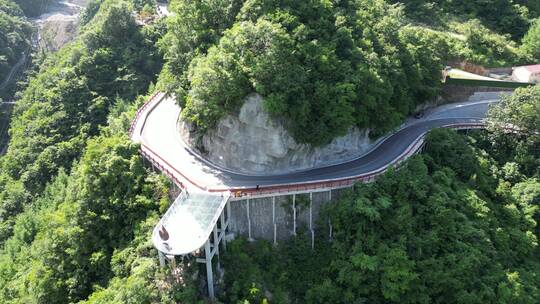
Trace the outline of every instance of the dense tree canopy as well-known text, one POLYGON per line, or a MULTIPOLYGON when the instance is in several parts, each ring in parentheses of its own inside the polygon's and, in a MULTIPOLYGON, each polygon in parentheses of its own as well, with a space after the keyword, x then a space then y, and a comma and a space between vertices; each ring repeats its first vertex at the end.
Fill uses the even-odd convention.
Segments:
POLYGON ((489 129, 492 131, 491 136, 492 149, 499 151, 502 159, 507 159, 519 164, 521 170, 529 176, 540 176, 540 86, 519 89, 513 95, 503 97, 499 106, 491 108, 489 112, 489 129))
MULTIPOLYGON (((440 84, 440 70, 449 60, 463 60, 487 66, 508 66, 523 62, 528 58, 502 31, 497 32, 484 25, 487 21, 472 13, 465 18, 446 21, 444 27, 416 26, 410 23, 407 12, 412 3, 391 5, 383 0, 371 1, 248 1, 226 0, 212 1, 198 0, 194 1, 173 1, 170 9, 177 14, 168 21, 168 33, 160 43, 165 52, 166 65, 161 74, 160 88, 175 94, 183 109, 182 116, 193 124, 201 134, 214 127, 219 119, 238 110, 249 93, 257 93, 263 96, 266 110, 273 116, 281 119, 298 142, 323 145, 354 127, 370 129, 373 137, 380 136, 395 127, 420 104, 436 97, 440 84)), ((524 18, 520 27, 524 34, 528 27, 529 19, 524 18)), ((454 3, 467 12, 467 3, 454 3)))
POLYGON ((158 217, 169 205, 168 184, 164 178, 147 172, 138 153, 138 147, 127 138, 127 129, 137 107, 144 100, 135 96, 145 92, 159 71, 160 59, 154 45, 159 35, 159 26, 137 27, 132 16, 132 7, 127 1, 104 1, 75 44, 48 58, 31 81, 15 111, 8 154, 1 158, 0 185, 2 200, 0 216, 2 225, 0 260, 0 303, 72 303, 83 301, 90 303, 172 303, 176 301, 196 302, 194 288, 187 279, 183 285, 172 285, 159 268, 149 236, 158 217))
POLYGON ((523 48, 525 53, 531 56, 536 62, 540 61, 540 18, 533 23, 530 29, 525 36, 523 40, 523 44, 522 48, 523 48))
POLYGON ((0 161, 1 170, 0 181, 0 216, 4 219, 1 224, 0 240, 4 238, 5 229, 11 226, 10 216, 18 213, 28 200, 42 191, 45 185, 60 168, 70 169, 73 160, 79 155, 87 138, 97 134, 100 125, 105 124, 110 107, 120 98, 131 100, 138 94, 144 92, 155 74, 159 71, 160 63, 152 43, 157 34, 149 28, 142 30, 137 27, 127 4, 123 2, 114 4, 109 1, 102 5, 101 12, 83 34, 79 41, 49 58, 41 67, 41 71, 31 80, 22 98, 17 102, 10 131, 11 141, 7 153, 0 161))
POLYGON ((479 1, 457 0, 436 0, 432 1, 416 0, 391 0, 395 3, 403 3, 409 16, 422 23, 435 24, 440 24, 451 18, 463 19, 476 18, 480 20, 489 28, 497 32, 511 35, 517 42, 528 30, 530 21, 534 18, 540 16, 540 6, 537 1, 521 0, 489 0, 479 1))
POLYGON ((344 1, 332 4, 326 1, 305 2, 293 1, 246 1, 240 9, 237 1, 222 1, 222 6, 211 6, 208 1, 178 2, 173 7, 177 14, 170 23, 170 31, 163 44, 167 46, 168 72, 162 75, 168 88, 174 88, 184 108, 183 115, 203 131, 214 126, 219 118, 238 109, 249 92, 256 92, 265 97, 265 107, 273 116, 284 118, 291 133, 300 142, 322 145, 354 126, 373 129, 373 135, 380 135, 394 127, 421 102, 435 97, 439 81, 439 72, 446 52, 430 52, 432 45, 412 29, 402 30, 405 24, 400 9, 379 1, 344 1))

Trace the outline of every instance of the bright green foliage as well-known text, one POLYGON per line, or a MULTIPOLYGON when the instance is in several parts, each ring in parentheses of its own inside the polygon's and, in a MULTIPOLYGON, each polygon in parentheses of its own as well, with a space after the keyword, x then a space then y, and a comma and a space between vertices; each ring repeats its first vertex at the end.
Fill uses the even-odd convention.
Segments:
POLYGON ((0 0, 0 84, 2 84, 14 65, 23 58, 24 51, 28 55, 31 40, 32 28, 29 22, 25 20, 19 7, 14 3, 9 0, 0 0))
POLYGON ((469 62, 491 67, 506 67, 515 65, 525 60, 519 50, 515 42, 508 39, 508 37, 498 34, 488 29, 478 20, 474 19, 464 23, 451 23, 451 30, 457 34, 459 38, 454 38, 452 44, 454 44, 457 52, 456 58, 461 58, 469 62))
POLYGON ((526 54, 530 55, 536 62, 540 61, 540 17, 533 24, 525 36, 523 40, 523 44, 522 48, 526 54))
POLYGON ((325 1, 304 2, 298 1, 246 1, 238 13, 238 4, 234 1, 224 1, 220 7, 210 7, 210 1, 177 2, 173 7, 177 14, 169 23, 169 33, 163 42, 167 52, 168 67, 162 75, 162 86, 175 91, 184 108, 183 115, 203 132, 213 127, 220 118, 239 109, 247 94, 256 92, 264 97, 265 107, 273 117, 284 118, 288 129, 298 142, 324 145, 337 136, 343 135, 353 126, 373 129, 372 136, 381 135, 394 127, 420 103, 435 97, 438 89, 443 58, 448 52, 443 51, 431 52, 436 47, 413 28, 404 28, 405 24, 400 10, 381 1, 345 1, 331 5, 325 1), (220 24, 210 22, 218 13, 222 16, 220 24))
POLYGON ((231 26, 242 2, 238 0, 197 0, 193 1, 171 1, 169 9, 177 15, 168 19, 168 31, 164 39, 159 42, 166 51, 166 65, 162 72, 160 84, 164 86, 167 91, 176 93, 180 98, 184 98, 187 89, 189 89, 188 82, 188 68, 192 60, 196 57, 206 53, 209 48, 219 40, 223 31, 231 26))
POLYGON ((496 106, 492 107, 488 113, 489 128, 492 133, 490 141, 490 147, 485 149, 495 149, 501 156, 498 161, 512 161, 518 164, 520 170, 528 176, 540 176, 540 151, 538 148, 540 145, 540 86, 517 89, 513 95, 503 97, 500 103, 496 106))
MULTIPOLYGON (((538 247, 540 187, 537 177, 527 178, 522 174, 511 174, 506 178, 506 171, 512 172, 513 165, 501 166, 484 151, 470 144, 467 139, 454 131, 438 130, 428 136, 426 155, 413 158, 397 172, 390 172, 372 184, 360 184, 344 194, 323 213, 317 230, 316 249, 311 251, 309 238, 302 236, 281 244, 275 250, 266 244, 249 244, 239 241, 232 244, 231 259, 225 259, 227 294, 223 301, 234 303, 251 297, 249 291, 253 285, 264 295, 271 294, 270 303, 526 303, 537 303, 540 299, 539 278, 540 264, 538 247), (327 236, 328 218, 333 225, 333 241, 328 243, 327 236)), ((476 146, 484 146, 487 133, 475 133, 476 146)), ((256 298, 252 303, 260 303, 261 298, 256 298)))
POLYGON ((445 167, 450 167, 453 171, 457 173, 460 178, 467 180, 477 172, 477 161, 472 149, 467 143, 466 138, 462 137, 457 137, 443 129, 437 129, 430 132, 427 137, 428 145, 426 145, 426 151, 433 166, 437 169, 441 169, 445 167))
POLYGON ((57 303, 75 302, 85 298, 94 291, 106 286, 109 278, 116 276, 111 282, 110 291, 101 291, 91 298, 91 302, 100 303, 99 299, 114 299, 118 303, 149 303, 159 297, 153 278, 158 268, 149 238, 156 219, 159 199, 167 199, 167 186, 162 180, 152 176, 148 177, 138 154, 138 147, 123 136, 114 135, 89 141, 85 153, 70 175, 61 173, 46 190, 44 195, 35 201, 35 205, 17 219, 14 229, 14 236, 6 242, 5 249, 0 255, 0 303, 32 302, 57 303), (108 295, 113 290, 120 292, 108 295))
POLYGON ((7 153, 0 161, 1 174, 0 179, 0 215, 3 219, 0 229, 0 241, 6 238, 12 224, 10 217, 21 211, 31 198, 41 193, 46 183, 62 168, 69 170, 74 159, 79 156, 87 138, 98 134, 99 126, 106 124, 109 108, 117 102, 117 98, 134 99, 137 94, 145 92, 150 82, 160 69, 160 61, 153 45, 158 34, 149 28, 141 30, 135 23, 129 5, 124 2, 108 1, 103 4, 93 23, 88 26, 78 41, 50 57, 41 67, 40 72, 30 80, 28 87, 16 105, 10 130, 11 141, 7 153))

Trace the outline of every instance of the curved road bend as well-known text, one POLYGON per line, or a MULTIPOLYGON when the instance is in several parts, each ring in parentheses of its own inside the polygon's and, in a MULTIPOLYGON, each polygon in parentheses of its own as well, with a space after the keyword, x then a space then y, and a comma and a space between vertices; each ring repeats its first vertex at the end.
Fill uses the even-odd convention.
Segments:
POLYGON ((137 123, 144 124, 136 129, 141 131, 140 138, 141 144, 147 147, 165 161, 192 181, 209 190, 219 190, 239 188, 254 188, 258 185, 264 187, 290 184, 314 182, 332 179, 342 179, 368 173, 386 166, 401 155, 418 137, 431 129, 451 124, 470 123, 477 123, 482 121, 490 104, 497 102, 499 100, 489 100, 467 103, 447 105, 436 109, 422 119, 412 122, 407 126, 394 133, 376 148, 367 154, 357 159, 343 163, 319 168, 276 175, 260 176, 241 174, 224 170, 202 159, 188 148, 177 133, 177 121, 181 108, 170 98, 164 98, 149 112, 145 121, 137 123))

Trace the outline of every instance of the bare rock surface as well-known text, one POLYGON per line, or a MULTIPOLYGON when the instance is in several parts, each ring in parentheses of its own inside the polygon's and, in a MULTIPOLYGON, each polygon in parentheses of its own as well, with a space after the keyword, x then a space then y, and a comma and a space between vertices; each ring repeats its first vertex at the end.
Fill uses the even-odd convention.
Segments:
MULTIPOLYGON (((376 143, 369 138, 369 130, 360 130, 354 127, 345 136, 335 139, 329 144, 323 147, 313 147, 309 145, 297 143, 288 132, 283 124, 279 121, 270 117, 263 107, 263 98, 255 93, 248 96, 238 115, 230 115, 220 120, 216 128, 204 135, 198 145, 204 157, 215 164, 234 171, 250 174, 276 174, 329 165, 352 159, 361 155, 371 148, 376 143)), ((183 139, 193 147, 196 137, 189 124, 180 119, 179 129, 183 139)))
POLYGON ((53 52, 59 50, 61 47, 70 42, 77 36, 77 25, 79 20, 79 16, 86 6, 89 0, 56 0, 49 4, 46 8, 44 13, 34 20, 38 27, 39 36, 38 41, 39 48, 48 52, 53 52))

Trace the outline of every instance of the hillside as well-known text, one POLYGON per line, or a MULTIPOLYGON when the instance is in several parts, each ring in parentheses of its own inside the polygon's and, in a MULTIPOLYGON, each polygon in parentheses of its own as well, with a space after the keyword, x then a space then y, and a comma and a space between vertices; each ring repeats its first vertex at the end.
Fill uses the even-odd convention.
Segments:
MULTIPOLYGON (((436 97, 440 84, 440 71, 448 61, 465 61, 491 66, 508 66, 532 60, 530 54, 520 50, 520 39, 526 33, 532 19, 521 16, 510 15, 512 27, 503 32, 504 23, 494 23, 483 18, 479 8, 461 4, 445 3, 438 12, 416 10, 414 1, 403 5, 391 5, 383 1, 300 2, 296 1, 222 1, 214 7, 205 6, 205 1, 173 1, 171 9, 176 14, 169 24, 169 31, 161 43, 165 51, 166 67, 162 73, 160 86, 177 96, 178 101, 184 108, 182 114, 202 134, 215 127, 220 119, 239 110, 246 96, 256 92, 264 98, 264 106, 270 115, 284 120, 287 129, 298 143, 307 143, 317 146, 328 144, 334 138, 345 135, 351 127, 371 130, 370 135, 375 138, 393 129, 419 105, 436 97), (419 25, 416 20, 429 18, 431 14, 447 18, 431 25, 419 25), (456 5, 463 10, 448 10, 456 5), (468 18, 456 18, 467 12, 468 18), (511 32, 516 41, 506 36, 511 32)), ((536 12, 531 4, 531 18, 536 12)), ((519 11, 528 10, 524 5, 519 11)))

